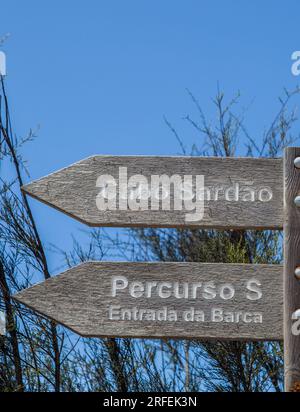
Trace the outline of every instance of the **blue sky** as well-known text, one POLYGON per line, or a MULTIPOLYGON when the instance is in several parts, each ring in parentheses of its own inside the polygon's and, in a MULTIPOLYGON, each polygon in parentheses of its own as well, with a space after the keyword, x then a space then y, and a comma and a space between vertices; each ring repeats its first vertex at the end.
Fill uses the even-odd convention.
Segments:
MULTIPOLYGON (((11 103, 14 129, 19 136, 25 135, 30 128, 40 127, 36 141, 27 145, 23 151, 33 180, 93 154, 117 154, 174 155, 181 151, 163 120, 164 115, 174 124, 188 147, 199 138, 183 123, 182 116, 195 111, 186 93, 187 87, 195 94, 210 118, 214 120, 211 99, 216 92, 218 82, 229 98, 239 89, 242 95, 241 105, 250 106, 247 117, 248 128, 258 140, 264 128, 268 126, 278 106, 277 98, 284 87, 295 88, 300 79, 291 74, 291 53, 300 49, 299 26, 300 4, 297 0, 282 1, 266 0, 262 1, 141 0, 33 1, 0 0, 1 24, 0 35, 11 34, 3 48, 7 56, 7 88, 11 103)), ((71 232, 80 238, 77 230, 85 226, 33 200, 32 204, 44 241, 69 248, 71 232)), ((293 102, 298 105, 300 96, 293 102)), ((53 257, 53 268, 57 265, 53 257)))

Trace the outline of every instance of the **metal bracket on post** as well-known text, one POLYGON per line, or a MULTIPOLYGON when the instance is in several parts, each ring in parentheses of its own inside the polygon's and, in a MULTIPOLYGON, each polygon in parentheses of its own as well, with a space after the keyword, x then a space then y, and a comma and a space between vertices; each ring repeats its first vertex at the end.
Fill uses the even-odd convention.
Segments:
POLYGON ((285 392, 300 392, 300 309, 300 260, 300 148, 289 147, 285 149, 284 162, 284 358, 285 380, 285 392))

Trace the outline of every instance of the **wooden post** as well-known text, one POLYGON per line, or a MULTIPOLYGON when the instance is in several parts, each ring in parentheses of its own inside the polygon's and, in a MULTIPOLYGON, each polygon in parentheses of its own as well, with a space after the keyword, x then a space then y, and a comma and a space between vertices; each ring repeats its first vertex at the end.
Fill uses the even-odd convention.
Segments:
POLYGON ((295 324, 292 332, 293 323, 300 322, 293 318, 293 314, 300 308, 300 280, 296 278, 295 273, 296 268, 300 265, 300 205, 296 205, 295 199, 300 193, 300 168, 295 166, 294 162, 297 157, 300 157, 300 148, 289 147, 285 149, 284 166, 284 211, 285 215, 284 220, 284 353, 285 375, 285 392, 300 392, 300 328, 295 329, 295 324))

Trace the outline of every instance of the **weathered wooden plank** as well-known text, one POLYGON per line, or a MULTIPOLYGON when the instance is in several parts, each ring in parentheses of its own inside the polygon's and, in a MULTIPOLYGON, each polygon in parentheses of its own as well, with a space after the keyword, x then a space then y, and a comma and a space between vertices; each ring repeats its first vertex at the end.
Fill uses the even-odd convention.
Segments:
POLYGON ((300 391, 300 330, 299 319, 294 319, 293 314, 300 309, 300 281, 295 276, 295 269, 300 266, 300 208, 295 205, 294 200, 300 193, 300 170, 294 166, 294 160, 300 156, 300 148, 294 148, 290 147, 285 150, 284 169, 284 190, 285 210, 284 233, 284 352, 285 374, 285 391, 300 391))
POLYGON ((283 172, 282 159, 191 157, 93 156, 27 185, 22 188, 25 193, 91 226, 140 227, 177 227, 230 228, 280 229, 283 225, 283 172), (192 180, 191 191, 194 203, 189 202, 189 191, 185 190, 185 198, 175 205, 175 200, 178 196, 178 176, 188 189, 192 180), (170 185, 169 190, 167 181, 155 191, 158 177, 163 175, 174 178, 177 186, 170 185), (169 196, 170 204, 159 202, 159 196, 169 196), (134 196, 141 194, 147 199, 134 201, 134 196), (104 175, 110 175, 115 181, 106 182, 104 175), (117 196, 108 202, 104 196, 117 196), (193 176, 190 182, 188 177, 184 181, 184 176, 193 176), (202 176, 204 180, 204 188, 201 189, 202 176), (120 192, 120 187, 125 185, 125 189, 120 192), (204 215, 200 214, 203 205, 204 215), (177 174, 177 181, 173 176, 177 174), (196 183, 196 176, 200 177, 196 183), (204 205, 200 199, 204 198, 204 205), (112 184, 116 185, 114 190, 112 184))
POLYGON ((84 263, 46 281, 23 291, 14 296, 16 300, 68 327, 83 336, 110 337, 180 338, 254 340, 281 340, 283 333, 283 268, 279 265, 219 264, 205 263, 140 263, 112 262, 90 262, 84 263))

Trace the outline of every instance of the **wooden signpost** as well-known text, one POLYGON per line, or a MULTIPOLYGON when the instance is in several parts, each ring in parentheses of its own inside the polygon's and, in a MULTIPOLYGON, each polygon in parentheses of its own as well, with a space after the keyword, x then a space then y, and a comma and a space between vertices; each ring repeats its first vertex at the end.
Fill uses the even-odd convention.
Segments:
POLYGON ((281 229, 283 224, 283 194, 282 159, 171 157, 93 156, 23 187, 23 191, 29 195, 90 226, 140 227, 184 227, 227 228, 281 229), (174 183, 179 185, 179 178, 183 182, 185 175, 187 188, 192 177, 194 192, 198 191, 200 199, 191 206, 188 201, 175 209, 174 200, 174 183), (201 194, 195 183, 196 176, 204 176, 204 216, 197 220, 197 206, 201 208, 201 194), (144 202, 134 201, 140 194, 137 185, 144 186, 140 197, 144 197, 144 202), (96 207, 105 197, 111 198, 96 207), (170 194, 170 199, 166 199, 166 194, 170 194), (165 196, 165 204, 160 203, 165 196), (149 193, 142 193, 148 189, 149 193))
POLYGON ((283 301, 282 284, 283 268, 279 265, 217 264, 203 263, 146 263, 106 262, 87 262, 17 294, 14 298, 23 303, 68 327, 83 336, 149 338, 169 338, 232 339, 279 340, 283 338, 283 301))
POLYGON ((15 296, 16 300, 84 336, 112 337, 179 338, 253 340, 284 340, 285 391, 300 391, 300 148, 286 148, 284 159, 174 157, 93 156, 25 186, 21 189, 33 197, 91 226, 142 227, 186 227, 232 229, 284 229, 284 265, 187 263, 155 263, 87 262, 19 293, 15 296))

